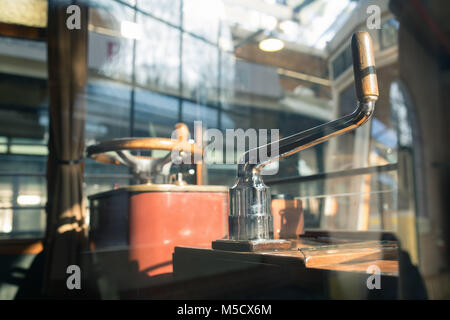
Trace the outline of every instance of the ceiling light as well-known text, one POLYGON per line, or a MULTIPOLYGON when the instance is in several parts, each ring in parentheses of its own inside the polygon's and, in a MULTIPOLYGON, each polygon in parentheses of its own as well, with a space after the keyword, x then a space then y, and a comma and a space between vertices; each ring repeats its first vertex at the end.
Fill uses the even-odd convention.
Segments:
POLYGON ((41 197, 38 195, 19 195, 17 198, 17 202, 18 204, 23 206, 30 205, 39 205, 41 202, 41 197))
POLYGON ((263 51, 269 52, 273 52, 281 50, 284 46, 284 42, 282 40, 274 38, 269 38, 262 40, 259 44, 259 48, 263 51))

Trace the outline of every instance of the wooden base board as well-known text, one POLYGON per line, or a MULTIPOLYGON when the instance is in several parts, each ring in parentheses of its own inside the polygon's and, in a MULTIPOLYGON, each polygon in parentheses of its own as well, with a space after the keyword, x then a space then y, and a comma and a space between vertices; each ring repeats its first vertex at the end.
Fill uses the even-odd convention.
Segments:
POLYGON ((288 250, 293 247, 293 242, 286 240, 238 240, 220 239, 212 242, 212 248, 216 250, 232 251, 237 252, 256 252, 260 251, 281 250, 288 250))

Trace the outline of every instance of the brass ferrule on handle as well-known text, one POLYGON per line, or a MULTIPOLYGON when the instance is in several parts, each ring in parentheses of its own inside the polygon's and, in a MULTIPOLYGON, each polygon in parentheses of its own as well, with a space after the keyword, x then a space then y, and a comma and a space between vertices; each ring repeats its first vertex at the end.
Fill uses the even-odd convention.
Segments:
POLYGON ((350 114, 338 119, 293 135, 246 152, 243 156, 238 166, 238 177, 236 183, 230 190, 229 238, 233 240, 267 240, 273 238, 273 225, 272 216, 270 211, 271 203, 270 189, 265 185, 260 174, 261 169, 267 164, 285 157, 351 131, 366 123, 374 113, 375 103, 378 98, 378 89, 372 40, 368 32, 356 32, 352 38, 352 49, 354 69, 355 85, 358 101, 355 111, 350 114), (259 159, 260 152, 262 148, 269 157, 265 159, 259 159))
POLYGON ((374 55, 373 44, 372 40, 368 32, 358 32, 353 35, 351 43, 352 49, 355 84, 356 92, 358 100, 362 102, 365 101, 376 101, 379 95, 374 55))

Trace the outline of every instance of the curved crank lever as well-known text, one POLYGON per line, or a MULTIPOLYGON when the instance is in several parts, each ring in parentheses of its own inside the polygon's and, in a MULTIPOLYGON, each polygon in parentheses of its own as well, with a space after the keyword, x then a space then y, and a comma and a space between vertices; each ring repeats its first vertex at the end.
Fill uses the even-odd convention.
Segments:
POLYGON ((368 121, 373 114, 376 101, 379 95, 376 74, 372 40, 368 32, 356 32, 352 38, 352 49, 355 85, 358 101, 356 109, 353 113, 338 119, 257 148, 247 151, 241 159, 238 165, 238 178, 236 183, 230 190, 230 202, 229 235, 230 239, 239 240, 268 239, 273 238, 273 224, 270 209, 270 189, 264 185, 260 173, 261 169, 268 164, 348 132, 354 130, 368 121), (260 158, 260 154, 267 155, 265 159, 260 158))

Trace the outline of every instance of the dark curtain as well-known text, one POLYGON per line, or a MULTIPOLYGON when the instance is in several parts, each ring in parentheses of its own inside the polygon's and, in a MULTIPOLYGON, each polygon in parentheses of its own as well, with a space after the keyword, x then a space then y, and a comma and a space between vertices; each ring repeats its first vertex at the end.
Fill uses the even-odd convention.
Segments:
POLYGON ((79 255, 80 251, 85 244, 86 235, 85 212, 83 200, 83 165, 85 110, 85 89, 87 73, 87 32, 88 10, 83 1, 72 1, 50 0, 48 4, 48 73, 50 96, 50 120, 49 153, 47 165, 47 189, 48 193, 47 212, 47 225, 44 252, 45 260, 44 294, 50 296, 63 296, 69 292, 66 286, 67 275, 66 270, 69 265, 80 265, 79 255), (77 5, 80 9, 81 29, 69 29, 65 23, 70 15, 67 11, 69 5, 77 5))

